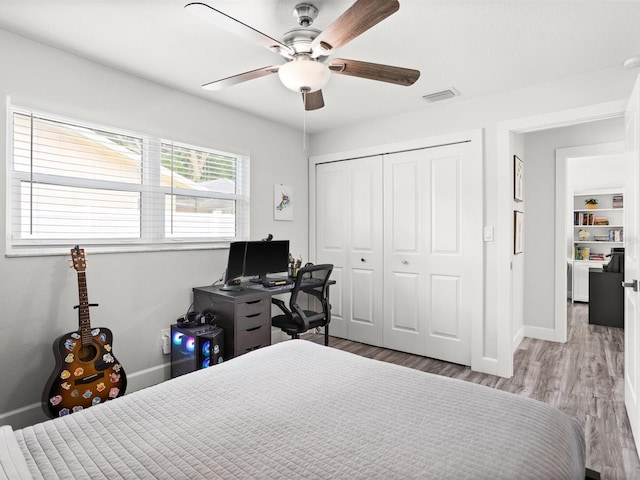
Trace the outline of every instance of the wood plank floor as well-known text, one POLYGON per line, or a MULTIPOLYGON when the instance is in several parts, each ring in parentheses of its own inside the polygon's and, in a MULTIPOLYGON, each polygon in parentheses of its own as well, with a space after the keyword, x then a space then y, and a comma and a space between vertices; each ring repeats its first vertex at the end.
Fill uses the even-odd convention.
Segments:
MULTIPOLYGON (((587 450, 587 467, 600 472, 603 480, 613 480, 640 479, 640 462, 634 445, 624 404, 623 363, 623 329, 588 324, 588 306, 581 304, 569 304, 568 342, 564 344, 525 338, 515 353, 513 378, 508 379, 471 371, 468 367, 331 337, 330 346, 367 357, 480 384, 522 395, 550 404, 577 419, 584 428, 587 450)), ((302 337, 320 344, 324 342, 323 335, 312 334, 302 337)))

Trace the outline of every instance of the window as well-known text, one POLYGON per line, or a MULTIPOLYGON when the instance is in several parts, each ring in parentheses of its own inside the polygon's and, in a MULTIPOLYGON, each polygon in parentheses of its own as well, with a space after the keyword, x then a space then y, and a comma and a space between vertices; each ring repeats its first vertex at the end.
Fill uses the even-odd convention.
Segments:
POLYGON ((224 242, 248 238, 249 216, 249 160, 245 157, 110 128, 93 126, 13 108, 9 130, 9 169, 7 194, 10 241, 7 246, 8 253, 79 243, 110 246, 139 246, 143 248, 165 248, 169 245, 194 245, 219 241, 224 242))

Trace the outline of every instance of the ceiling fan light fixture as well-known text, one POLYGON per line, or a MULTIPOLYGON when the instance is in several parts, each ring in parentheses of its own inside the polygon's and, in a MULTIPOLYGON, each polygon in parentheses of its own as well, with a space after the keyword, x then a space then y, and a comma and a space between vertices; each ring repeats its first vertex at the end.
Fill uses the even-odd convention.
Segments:
POLYGON ((311 93, 322 89, 328 83, 331 74, 328 67, 324 64, 306 57, 299 57, 281 66, 278 71, 281 82, 289 89, 298 93, 304 91, 311 93))

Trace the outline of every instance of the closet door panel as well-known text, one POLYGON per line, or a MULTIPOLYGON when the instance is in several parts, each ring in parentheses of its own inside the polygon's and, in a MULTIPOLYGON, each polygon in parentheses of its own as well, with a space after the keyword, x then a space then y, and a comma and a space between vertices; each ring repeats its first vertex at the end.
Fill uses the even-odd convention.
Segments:
POLYGON ((422 213, 425 194, 423 187, 424 165, 419 154, 415 152, 405 152, 384 157, 385 185, 385 240, 384 255, 385 271, 384 275, 385 291, 384 317, 385 321, 383 337, 384 347, 424 355, 425 332, 423 319, 424 313, 424 279, 422 261, 424 250, 424 222, 422 213))
POLYGON ((471 359, 470 320, 471 302, 465 302, 470 284, 467 278, 473 263, 470 249, 471 233, 463 215, 463 204, 468 210, 474 199, 464 191, 472 180, 469 169, 465 169, 465 160, 469 158, 469 144, 459 144, 391 154, 385 156, 385 237, 384 253, 385 259, 385 301, 392 300, 390 305, 385 304, 384 346, 395 349, 468 365, 471 359), (407 285, 405 275, 412 275, 412 286, 407 285), (405 314, 406 320, 396 317, 405 314))
POLYGON ((352 281, 351 284, 352 296, 350 321, 353 323, 359 323, 369 327, 373 325, 375 321, 373 300, 375 292, 374 275, 371 271, 359 269, 352 269, 351 274, 352 281))
POLYGON ((430 234, 425 262, 425 280, 427 284, 427 306, 425 318, 427 329, 425 352, 427 356, 465 365, 471 364, 471 317, 474 306, 470 300, 472 287, 470 279, 474 261, 471 251, 472 234, 469 219, 464 216, 474 201, 471 185, 472 177, 465 163, 470 157, 468 144, 459 144, 425 150, 425 159, 429 164, 429 196, 426 205, 430 234))
POLYGON ((414 342, 407 342, 410 344, 416 343, 412 347, 412 353, 418 353, 420 340, 421 326, 419 310, 420 310, 418 299, 420 295, 419 279, 418 275, 406 273, 398 272, 394 274, 393 285, 394 290, 388 298, 391 303, 389 307, 391 328, 396 334, 408 335, 414 337, 414 342))
POLYGON ((344 193, 347 187, 343 167, 336 164, 330 163, 316 166, 316 189, 317 193, 316 206, 316 230, 317 234, 316 259, 317 263, 330 263, 334 265, 331 279, 336 280, 336 284, 330 287, 330 299, 332 307, 332 317, 329 329, 330 334, 345 338, 347 337, 347 324, 344 306, 350 304, 350 290, 344 286, 348 274, 346 267, 348 256, 348 211, 344 207, 344 193))
POLYGON ((382 345, 382 160, 380 156, 316 165, 316 213, 317 246, 316 257, 318 263, 331 263, 335 266, 332 277, 337 283, 331 289, 332 316, 331 335, 374 345, 382 345), (341 307, 336 309, 336 303, 341 307))
POLYGON ((461 323, 460 319, 461 315, 460 308, 460 277, 437 275, 432 275, 431 280, 431 307, 430 316, 432 319, 429 335, 433 335, 456 340, 460 338, 461 323))
POLYGON ((345 194, 349 197, 347 211, 348 210, 350 239, 348 257, 348 264, 351 288, 351 310, 347 320, 348 339, 377 346, 382 345, 382 291, 383 286, 382 243, 382 156, 345 161, 348 171, 347 175, 349 187, 345 194))
POLYGON ((459 254, 461 220, 460 201, 460 157, 455 156, 451 157, 434 158, 431 162, 431 200, 430 204, 431 214, 431 248, 432 254, 459 254))

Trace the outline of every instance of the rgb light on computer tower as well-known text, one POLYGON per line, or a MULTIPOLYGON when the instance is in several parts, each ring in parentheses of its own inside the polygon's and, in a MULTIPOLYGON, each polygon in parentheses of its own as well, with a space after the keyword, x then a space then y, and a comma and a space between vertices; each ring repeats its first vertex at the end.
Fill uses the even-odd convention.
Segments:
POLYGON ((215 327, 215 330, 203 333, 197 336, 199 347, 199 368, 207 368, 222 362, 223 358, 222 352, 223 348, 223 331, 220 327, 215 327))
POLYGON ((182 327, 175 324, 171 326, 171 377, 173 378, 197 370, 210 367, 222 362, 224 358, 223 348, 224 342, 222 328, 211 325, 204 325, 193 327, 182 327))

